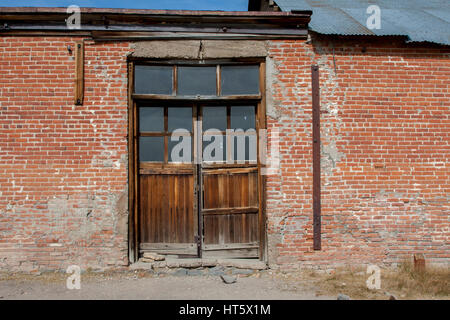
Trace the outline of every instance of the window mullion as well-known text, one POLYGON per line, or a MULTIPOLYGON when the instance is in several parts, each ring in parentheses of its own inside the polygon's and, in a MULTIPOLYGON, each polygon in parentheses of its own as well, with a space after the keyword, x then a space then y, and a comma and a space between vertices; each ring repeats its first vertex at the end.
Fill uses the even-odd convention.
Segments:
POLYGON ((220 65, 217 65, 216 70, 216 94, 217 96, 221 96, 221 69, 220 65))
POLYGON ((172 95, 175 96, 177 95, 178 87, 177 70, 177 65, 173 65, 173 90, 172 95))

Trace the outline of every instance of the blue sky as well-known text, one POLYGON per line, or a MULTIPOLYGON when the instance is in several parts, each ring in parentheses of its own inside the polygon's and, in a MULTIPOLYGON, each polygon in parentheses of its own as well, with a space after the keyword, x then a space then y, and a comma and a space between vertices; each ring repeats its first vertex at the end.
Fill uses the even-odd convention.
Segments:
POLYGON ((238 11, 247 11, 248 0, 167 0, 163 1, 159 0, 130 0, 126 1, 122 0, 48 0, 22 0, 10 1, 0 0, 0 6, 15 7, 25 6, 28 7, 66 7, 70 5, 77 5, 81 7, 115 8, 151 9, 167 9, 200 10, 215 10, 238 11))

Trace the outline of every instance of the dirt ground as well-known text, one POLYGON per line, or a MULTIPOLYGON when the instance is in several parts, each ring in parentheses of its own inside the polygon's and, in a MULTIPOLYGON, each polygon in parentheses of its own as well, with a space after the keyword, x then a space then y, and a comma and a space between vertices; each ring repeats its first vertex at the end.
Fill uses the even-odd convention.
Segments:
POLYGON ((62 273, 45 273, 38 275, 14 274, 0 273, 0 300, 20 299, 18 300, 51 299, 71 300, 76 299, 147 299, 164 300, 168 299, 217 300, 227 299, 234 300, 256 299, 308 300, 327 299, 336 300, 339 294, 347 295, 350 299, 367 299, 388 300, 392 296, 399 300, 408 299, 450 299, 450 274, 448 269, 417 274, 409 269, 401 269, 397 271, 382 270, 382 281, 380 290, 369 290, 366 285, 367 274, 360 270, 343 270, 333 269, 325 272, 307 271, 285 273, 269 270, 257 272, 249 275, 239 275, 235 284, 225 284, 219 276, 207 275, 186 275, 178 276, 173 274, 148 272, 140 270, 115 272, 86 272, 81 275, 81 289, 70 290, 66 288, 66 280, 69 275, 62 273))
POLYGON ((337 299, 332 296, 316 296, 316 288, 310 283, 302 283, 292 284, 287 281, 280 281, 279 277, 265 273, 249 276, 240 276, 234 284, 225 284, 219 276, 196 276, 150 275, 140 272, 131 273, 87 274, 81 275, 81 288, 70 290, 66 288, 66 279, 68 275, 62 274, 46 274, 37 276, 25 275, 4 275, 0 283, 0 299, 32 300, 37 299, 60 299, 64 300, 81 299, 151 299, 160 300, 171 299, 216 300, 229 299, 233 300, 250 299, 280 299, 287 300, 294 299, 298 300, 313 299, 337 299))

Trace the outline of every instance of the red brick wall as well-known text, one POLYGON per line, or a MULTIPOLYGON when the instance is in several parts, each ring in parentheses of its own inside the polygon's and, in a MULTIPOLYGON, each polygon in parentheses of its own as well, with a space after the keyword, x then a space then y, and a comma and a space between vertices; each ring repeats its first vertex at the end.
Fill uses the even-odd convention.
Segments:
MULTIPOLYGON (((450 62, 448 49, 414 46, 391 40, 372 41, 365 44, 344 40, 334 42, 334 61, 330 42, 326 39, 314 39, 313 45, 300 41, 269 41, 268 76, 268 128, 280 128, 281 174, 267 177, 267 203, 269 264, 290 268, 298 266, 397 262, 414 253, 423 253, 428 261, 448 264, 450 255, 448 191, 449 187, 449 94, 450 62), (310 66, 317 62, 320 68, 322 116, 322 251, 312 251, 311 81, 310 66), (364 44, 367 52, 360 52, 364 44)), ((67 45, 74 45, 76 38, 26 38, 0 37, 0 50, 0 268, 15 270, 60 269, 72 264, 94 267, 117 266, 127 264, 127 55, 131 50, 129 43, 86 44, 85 49, 85 103, 81 106, 73 106, 74 59, 67 51, 67 45)))
POLYGON ((74 56, 69 54, 67 45, 74 47, 74 38, 48 38, 0 37, 0 186, 0 268, 5 269, 30 271, 40 269, 59 269, 71 264, 91 266, 121 265, 127 263, 127 69, 126 59, 129 44, 87 44, 85 51, 85 103, 81 106, 73 105, 74 56))
POLYGON ((280 128, 281 169, 279 176, 268 176, 267 199, 269 258, 271 264, 280 264, 287 268, 312 265, 377 263, 382 264, 398 263, 416 253, 423 253, 428 262, 449 264, 450 252, 449 168, 450 62, 448 48, 409 45, 390 39, 363 43, 349 40, 334 40, 334 56, 330 39, 313 37, 312 45, 294 41, 273 41, 270 45, 270 64, 278 72, 267 81, 273 92, 274 100, 269 109, 268 123, 270 128, 280 128), (311 64, 318 64, 320 68, 321 107, 322 229, 322 251, 314 251, 312 236, 312 197, 311 64))

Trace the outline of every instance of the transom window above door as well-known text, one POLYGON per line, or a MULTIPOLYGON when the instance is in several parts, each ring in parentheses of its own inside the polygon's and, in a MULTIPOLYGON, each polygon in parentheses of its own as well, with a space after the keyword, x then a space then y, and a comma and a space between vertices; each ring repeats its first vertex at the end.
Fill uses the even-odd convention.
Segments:
POLYGON ((134 78, 134 94, 186 97, 196 97, 200 96, 213 97, 240 96, 256 96, 260 95, 260 73, 258 64, 175 64, 171 65, 163 64, 139 64, 135 65, 134 78))

